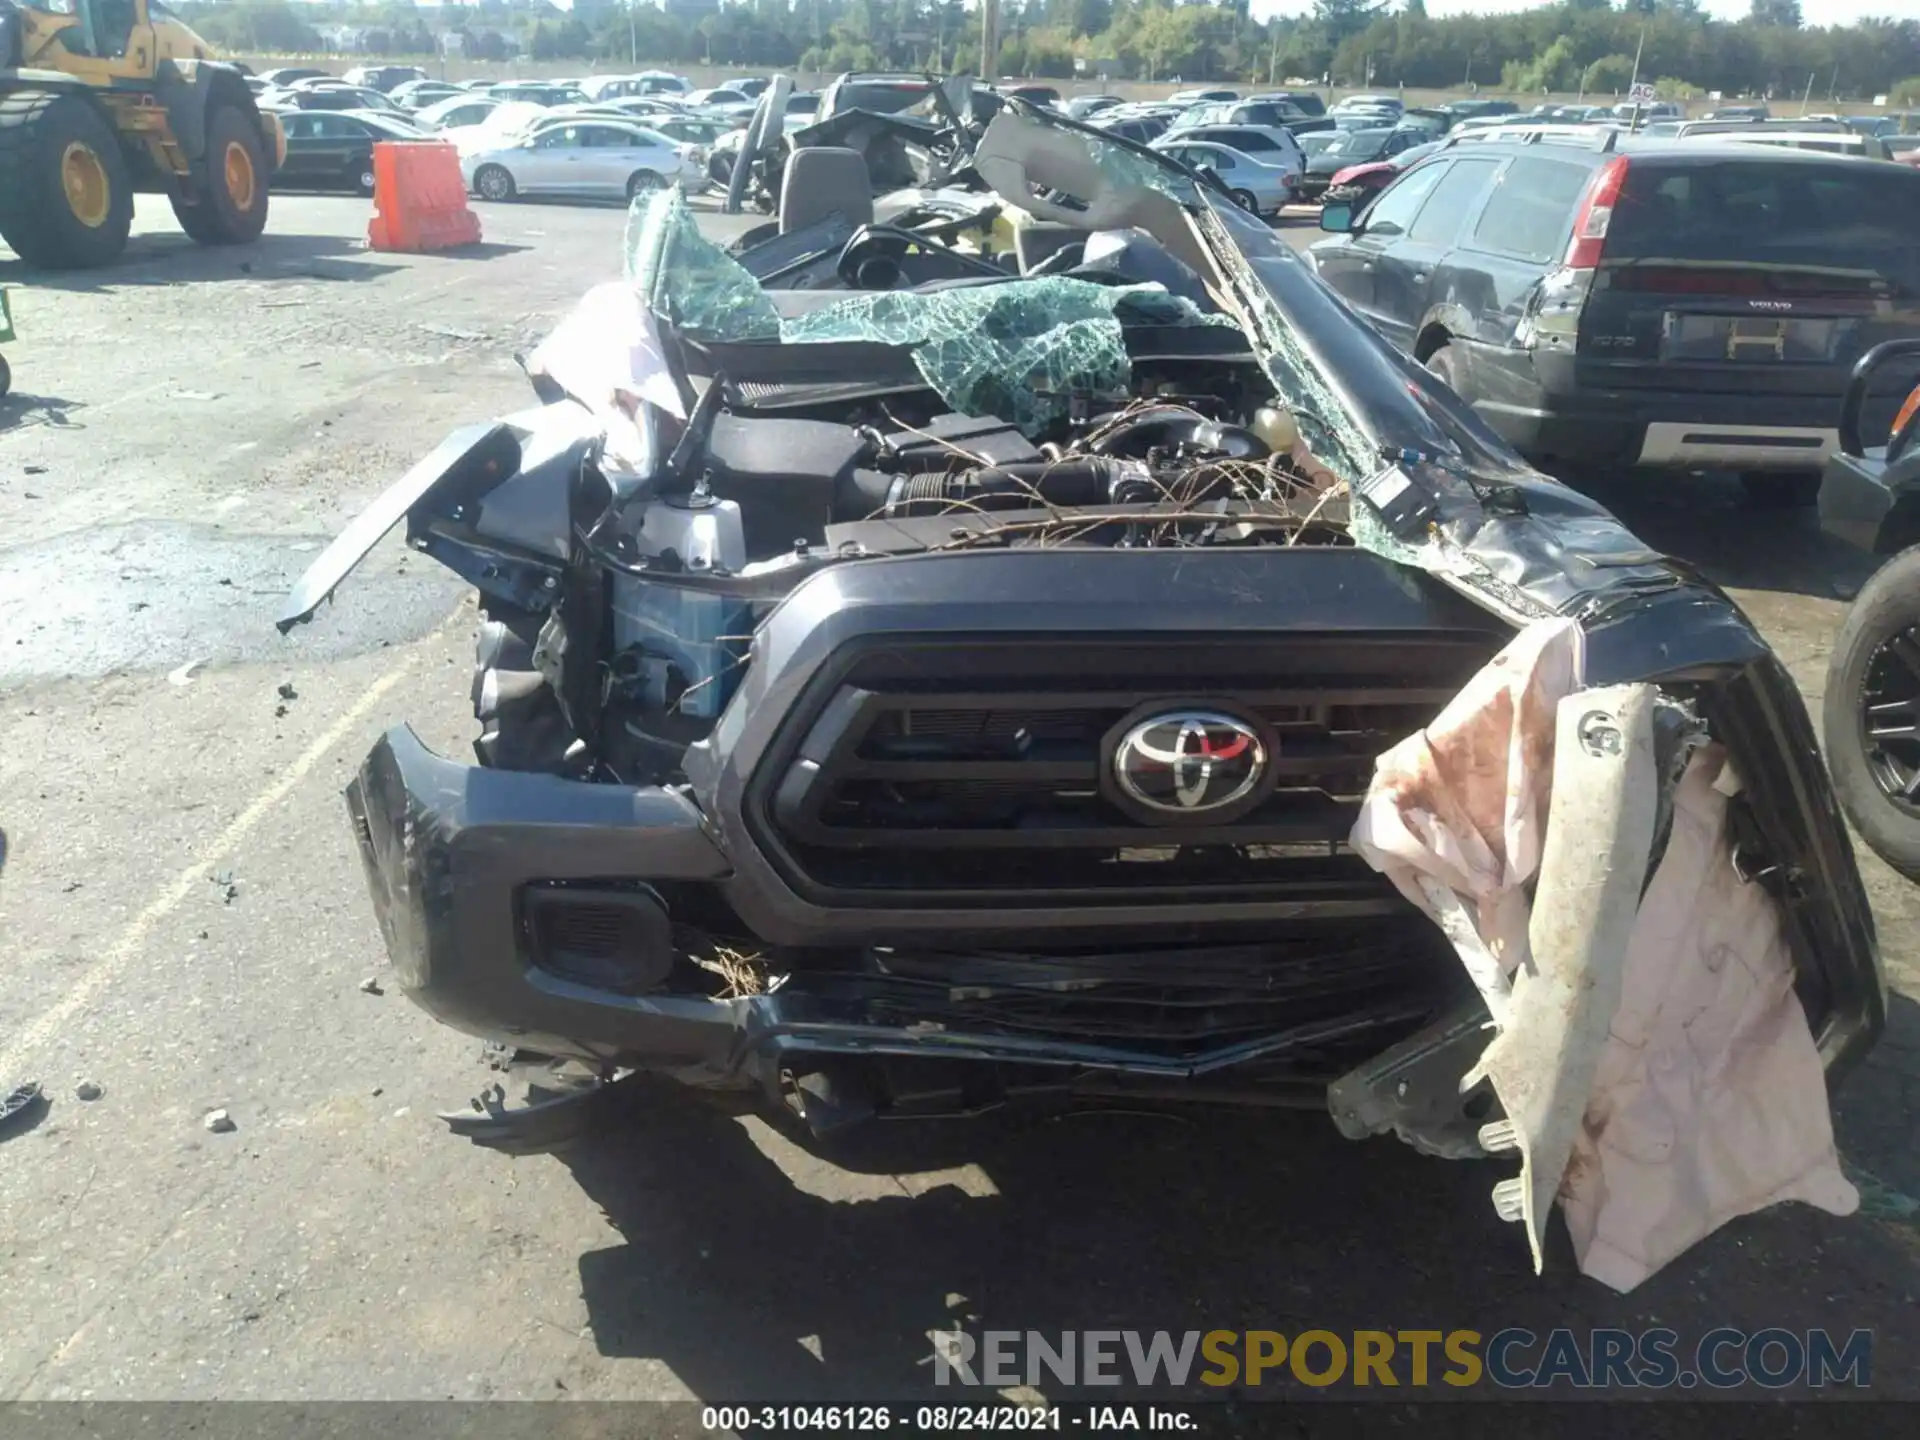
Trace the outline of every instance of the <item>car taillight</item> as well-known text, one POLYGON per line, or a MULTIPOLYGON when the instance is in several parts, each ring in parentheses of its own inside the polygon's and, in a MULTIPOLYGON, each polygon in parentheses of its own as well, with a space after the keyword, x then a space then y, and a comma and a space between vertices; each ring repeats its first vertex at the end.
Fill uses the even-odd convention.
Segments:
POLYGON ((1920 385, 1916 385, 1906 398, 1896 415, 1889 434, 1890 440, 1901 431, 1920 409, 1920 385))
POLYGON ((1573 269, 1595 269, 1600 262, 1614 207, 1621 191, 1629 165, 1628 156, 1614 156, 1598 169, 1591 180, 1577 212, 1565 264, 1573 269))

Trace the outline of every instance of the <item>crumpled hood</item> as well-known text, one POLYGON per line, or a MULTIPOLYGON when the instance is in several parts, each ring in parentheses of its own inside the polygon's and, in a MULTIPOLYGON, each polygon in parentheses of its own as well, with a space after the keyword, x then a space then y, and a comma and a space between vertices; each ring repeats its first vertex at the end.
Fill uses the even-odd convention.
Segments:
POLYGON ((1707 630, 1723 622, 1746 635, 1735 649, 1765 647, 1724 597, 1639 541, 1602 507, 1527 464, 1466 405, 1388 343, 1332 293, 1275 231, 1169 158, 1056 113, 1013 101, 990 125, 975 152, 975 169, 1003 198, 1040 218, 1092 230, 1138 226, 1203 275, 1222 306, 1254 340, 1277 393, 1303 418, 1316 455, 1354 488, 1352 538, 1364 548, 1433 574, 1516 626, 1555 613, 1596 621, 1616 607, 1666 592, 1711 606, 1715 618, 1694 614, 1707 630))

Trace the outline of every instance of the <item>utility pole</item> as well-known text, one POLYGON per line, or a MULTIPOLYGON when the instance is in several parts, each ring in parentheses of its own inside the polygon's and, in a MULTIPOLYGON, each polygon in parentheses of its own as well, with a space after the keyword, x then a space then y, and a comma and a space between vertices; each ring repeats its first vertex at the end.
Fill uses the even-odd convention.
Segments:
POLYGON ((637 39, 636 0, 629 0, 628 6, 630 38, 630 64, 637 67, 637 39))
POLYGON ((981 0, 981 11, 982 21, 979 72, 979 79, 990 84, 998 75, 997 55, 999 36, 999 0, 981 0))
MULTIPOLYGON (((1636 94, 1646 31, 1643 25, 1637 44, 1629 92, 1630 97, 1636 94)), ((1638 131, 1641 117, 1641 102, 1635 97, 1632 101, 1631 117, 1629 124, 1629 131, 1638 131)))
POLYGON ((1279 38, 1278 26, 1274 24, 1270 47, 1269 72, 1269 88, 1273 87, 1277 82, 1277 57, 1279 38))
POLYGON ((1815 80, 1815 72, 1810 71, 1808 81, 1804 91, 1802 105, 1800 113, 1802 117, 1806 115, 1810 101, 1811 90, 1815 80))

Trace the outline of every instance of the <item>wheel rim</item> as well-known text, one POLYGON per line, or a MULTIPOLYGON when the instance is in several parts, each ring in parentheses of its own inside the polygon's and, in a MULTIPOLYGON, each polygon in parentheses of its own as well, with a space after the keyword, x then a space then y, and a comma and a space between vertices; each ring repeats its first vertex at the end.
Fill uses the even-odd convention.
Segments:
POLYGON ((1920 627, 1910 627, 1888 638, 1877 647, 1869 661, 1860 702, 1861 740, 1871 775, 1884 796, 1904 810, 1920 816, 1920 627))
POLYGON ((480 189, 487 198, 494 199, 503 198, 506 192, 506 178, 503 172, 496 169, 489 169, 480 176, 480 189))
POLYGON ((230 141, 226 147, 223 159, 223 168, 226 190, 234 207, 243 213, 252 209, 256 197, 257 181, 251 156, 245 145, 237 141, 230 141))
POLYGON ((370 194, 374 191, 376 183, 374 173, 370 170, 365 170, 360 177, 360 187, 370 194))
POLYGON ((71 212, 78 221, 89 228, 98 228, 106 222, 111 208, 111 190, 105 167, 99 155, 85 142, 76 141, 69 144, 63 153, 61 165, 62 186, 71 212))
POLYGON ((1237 193, 1236 198, 1241 207, 1251 213, 1257 211, 1257 200, 1250 192, 1242 191, 1237 193))

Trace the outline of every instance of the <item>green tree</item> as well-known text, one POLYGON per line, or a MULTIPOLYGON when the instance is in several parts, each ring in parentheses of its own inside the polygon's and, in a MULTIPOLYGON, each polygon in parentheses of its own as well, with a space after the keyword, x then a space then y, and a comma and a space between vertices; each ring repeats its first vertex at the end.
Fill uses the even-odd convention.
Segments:
POLYGON ((1589 93, 1618 93, 1624 91, 1632 81, 1634 63, 1631 56, 1618 54, 1604 56, 1588 65, 1583 73, 1580 88, 1589 93))
POLYGON ((1315 0, 1314 20, 1324 29, 1330 43, 1336 47, 1348 37, 1366 29, 1384 10, 1387 0, 1315 0))
POLYGON ((1799 0, 1751 0, 1750 19, 1754 24, 1781 26, 1797 29, 1803 25, 1802 5, 1799 0))

